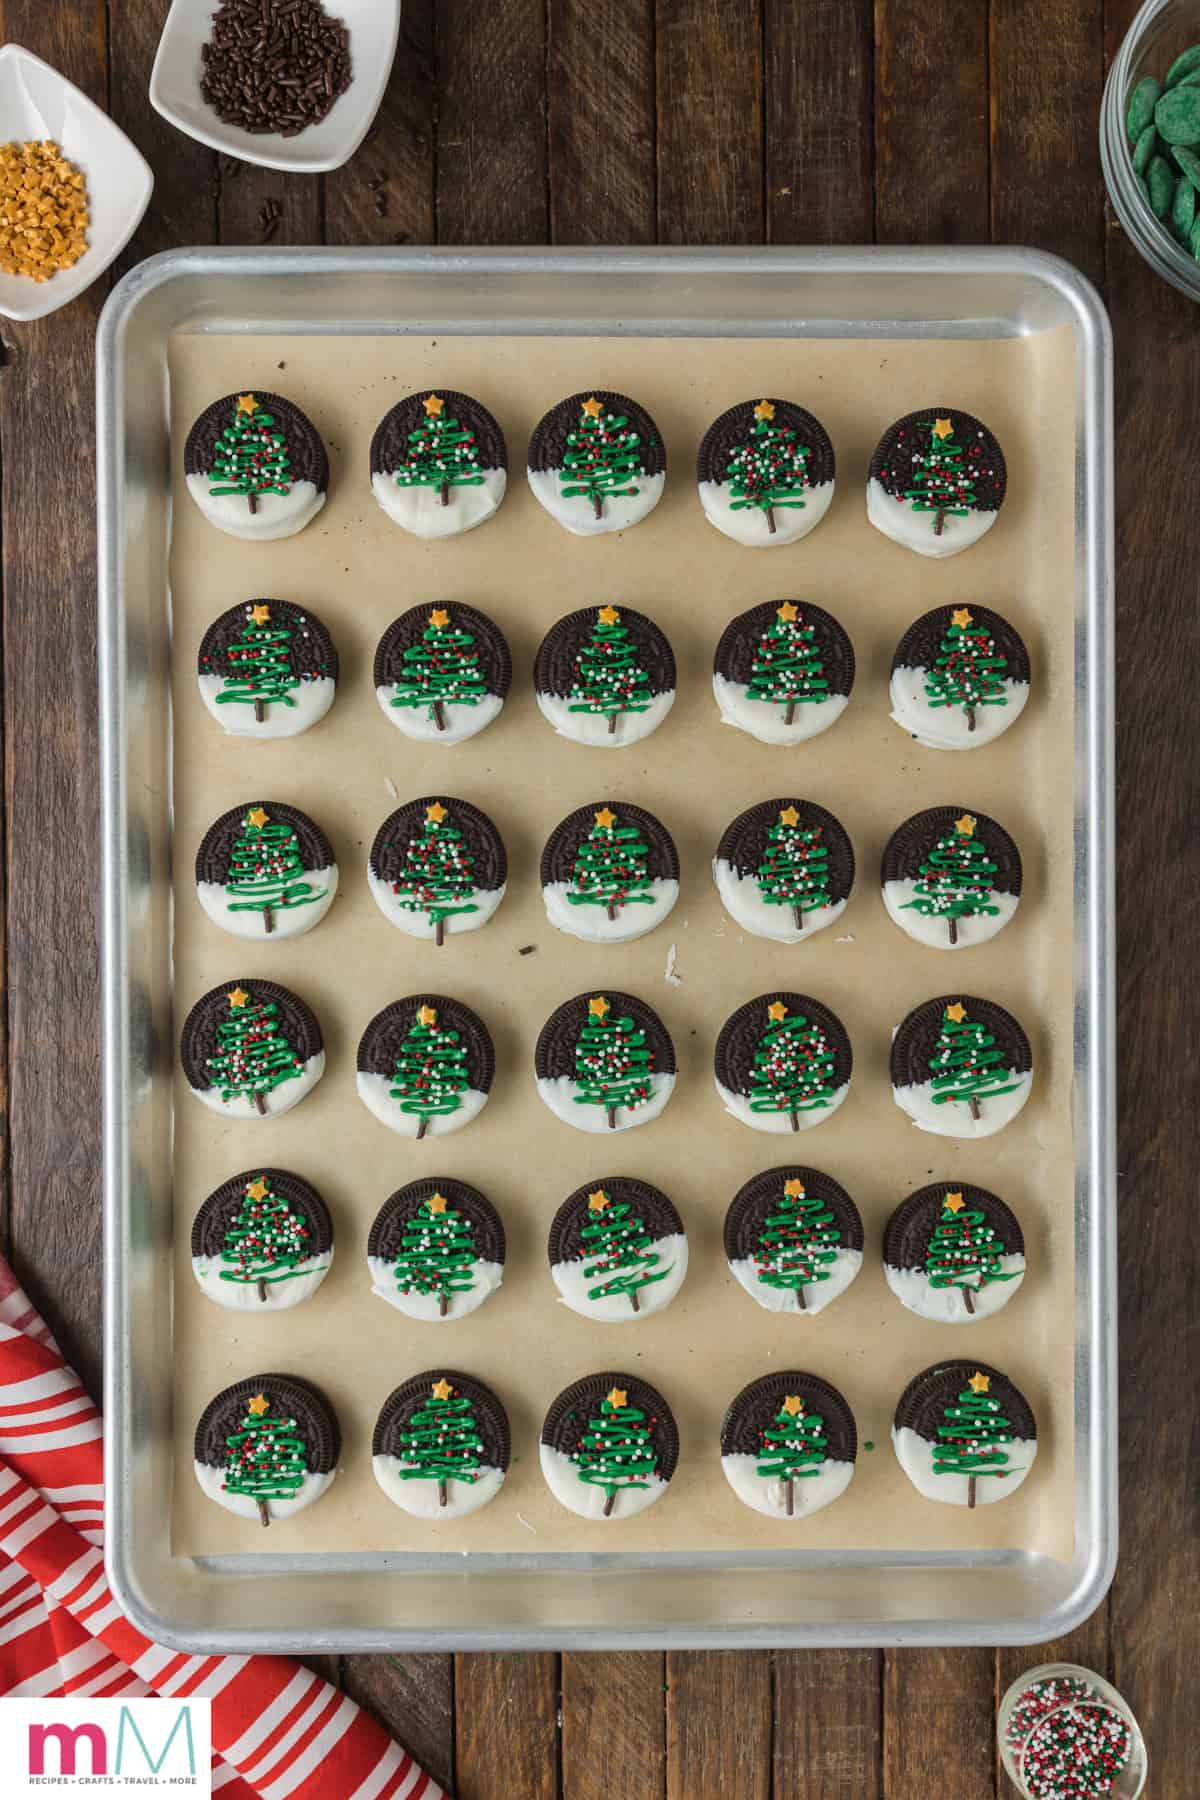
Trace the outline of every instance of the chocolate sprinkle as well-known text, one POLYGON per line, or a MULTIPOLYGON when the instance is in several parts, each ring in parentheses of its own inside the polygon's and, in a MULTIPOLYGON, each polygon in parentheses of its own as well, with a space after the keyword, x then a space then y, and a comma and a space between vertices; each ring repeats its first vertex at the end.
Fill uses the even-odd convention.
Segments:
POLYGON ((325 118, 339 97, 349 88, 353 76, 348 29, 342 20, 328 15, 318 0, 221 0, 212 17, 209 40, 201 47, 201 95, 222 121, 253 134, 276 133, 289 138, 325 118))

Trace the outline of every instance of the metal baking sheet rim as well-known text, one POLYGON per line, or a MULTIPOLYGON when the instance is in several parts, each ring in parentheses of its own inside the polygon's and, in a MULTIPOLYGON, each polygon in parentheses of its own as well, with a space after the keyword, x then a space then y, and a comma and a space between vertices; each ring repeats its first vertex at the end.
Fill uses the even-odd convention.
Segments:
POLYGON ((1038 1643, 1067 1632, 1093 1612, 1110 1585, 1117 1558, 1113 859, 1112 350, 1109 320, 1093 286, 1062 259, 1022 248, 864 250, 179 250, 149 258, 123 278, 106 304, 97 329, 98 541, 102 922, 103 1149, 107 1578, 129 1621, 158 1643, 191 1651, 379 1652, 388 1650, 837 1647, 1038 1643), (150 884, 147 828, 129 813, 129 738, 149 670, 129 661, 127 584, 154 579, 154 568, 129 556, 137 506, 153 485, 149 459, 131 455, 124 359, 138 312, 159 310, 156 335, 141 350, 165 360, 172 286, 210 298, 184 314, 191 325, 218 330, 466 330, 707 335, 1001 336, 1072 323, 1077 342, 1076 545, 1075 1107, 1076 1111, 1076 1550, 1070 1565, 1016 1551, 908 1556, 774 1551, 730 1563, 720 1555, 660 1559, 627 1555, 479 1558, 316 1555, 172 1558, 163 1506, 161 1541, 136 1526, 138 1460, 164 1453, 167 1383, 153 1384, 154 1360, 141 1341, 157 1309, 136 1307, 131 1276, 159 1266, 169 1282, 169 1219, 132 1147, 157 1091, 151 1003, 132 977, 137 883, 150 884), (474 314, 449 318, 436 304, 400 325, 390 307, 362 310, 363 296, 436 283, 470 292, 474 314), (220 310, 222 285, 262 285, 265 276, 295 289, 288 316, 220 310), (552 288, 597 286, 591 312, 555 310, 552 288), (377 1599, 386 1582, 389 1620, 367 1620, 358 1602, 377 1599), (961 1613, 922 1603, 932 1590, 960 1598, 961 1613), (503 304, 523 292, 537 304, 506 315, 503 304))

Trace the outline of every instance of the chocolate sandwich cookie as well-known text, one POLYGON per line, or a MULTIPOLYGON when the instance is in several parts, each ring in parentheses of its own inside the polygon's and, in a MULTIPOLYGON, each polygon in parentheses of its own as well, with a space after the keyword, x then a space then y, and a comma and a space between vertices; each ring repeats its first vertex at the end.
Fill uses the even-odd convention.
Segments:
POLYGON ((835 461, 833 446, 822 424, 809 412, 795 403, 775 398, 761 398, 742 401, 715 419, 700 445, 697 461, 698 494, 706 517, 723 534, 746 546, 769 547, 797 542, 815 528, 827 511, 834 493, 835 461))
POLYGON ((592 942, 627 942, 647 934, 666 918, 678 899, 679 863, 675 845, 668 831, 652 813, 622 800, 597 800, 577 809, 558 824, 543 847, 540 869, 543 898, 549 922, 564 933, 592 942))
POLYGON ((989 744, 1017 720, 1029 697, 1031 674, 1027 649, 1016 630, 996 613, 982 606, 946 605, 924 614, 906 631, 894 654, 890 683, 891 717, 903 730, 929 749, 966 750, 989 744))
POLYGON ((312 1382, 290 1374, 268 1373, 244 1378, 221 1391, 206 1407, 195 1429, 194 1472, 204 1494, 229 1511, 246 1518, 258 1518, 263 1526, 288 1518, 318 1500, 334 1479, 341 1450, 341 1433, 336 1413, 324 1393, 312 1382))
POLYGON ((584 536, 623 530, 639 522, 659 503, 665 482, 666 457, 661 435, 649 413, 629 397, 601 390, 577 393, 559 402, 537 423, 529 442, 527 476, 533 493, 545 510, 572 534, 584 536))
POLYGON ((1006 494, 1006 464, 1001 448, 991 431, 971 414, 939 405, 908 414, 886 429, 870 462, 867 489, 867 509, 870 522, 891 540, 926 557, 948 557, 972 546, 994 525, 1006 494))
POLYGON ((932 1322, 968 1323, 998 1312, 1019 1288, 1026 1272, 1025 1247, 1021 1227, 1008 1205, 988 1190, 964 1182, 942 1183, 921 1187, 899 1205, 886 1225, 883 1243, 884 1271, 889 1287, 906 1308, 932 1322))
POLYGON ((732 1274, 751 1297, 768 1311, 813 1316, 821 1312, 847 1289, 862 1267, 864 1235, 860 1213, 848 1193, 828 1175, 811 1167, 790 1165, 766 1170, 747 1181, 733 1198, 724 1222, 724 1249, 732 1274))
POLYGON ((500 713, 512 681, 511 653, 503 633, 487 615, 471 606, 456 602, 412 608, 391 623, 382 635, 375 654, 373 677, 378 702, 386 717, 409 738, 446 745, 457 744, 483 731, 500 713))
POLYGON ((773 1133, 797 1132, 821 1124, 845 1101, 852 1074, 852 1050, 845 1028, 835 1013, 809 996, 790 992, 766 993, 742 1005, 727 1019, 717 1039, 714 1055, 716 1089, 728 1113, 753 1129, 773 1133))
POLYGON ((714 657, 713 690, 722 721, 770 745, 792 745, 818 735, 835 723, 845 709, 855 678, 855 658, 849 637, 831 614, 804 601, 785 600, 764 602, 732 618, 720 638, 714 657))
POLYGON ((391 813, 377 832, 368 859, 368 880, 372 895, 384 916, 408 935, 442 944, 447 936, 480 929, 492 916, 506 892, 507 858, 502 838, 488 815, 466 802, 444 794, 412 800, 391 813))
POLYGON ((328 838, 307 814, 282 802, 253 800, 227 811, 212 824, 201 843, 194 868, 198 895, 203 910, 216 925, 235 936, 268 942, 299 936, 313 927, 327 912, 337 890, 338 868, 328 838))
POLYGON ((1033 1065, 1029 1040, 1018 1022, 1002 1007, 989 1000, 963 994, 935 998, 911 1010, 893 1035, 890 1062, 893 1098, 921 1130, 944 1136, 971 1138, 991 1136, 1012 1121, 1025 1105, 1032 1085, 1033 1065))
POLYGON ((737 924, 754 935, 789 944, 804 941, 842 916, 854 882, 855 862, 851 841, 837 817, 812 801, 787 797, 762 802, 741 813, 722 834, 712 865, 714 879, 724 907, 737 924))
POLYGON ((857 1430, 853 1413, 839 1389, 812 1373, 785 1369, 753 1380, 731 1401, 720 1430, 721 1469, 739 1499, 754 1510, 772 1518, 808 1517, 836 1500, 845 1491, 854 1473, 857 1451, 857 1430))
POLYGON ((360 1097, 374 1116, 396 1133, 417 1139, 448 1134, 468 1125, 487 1104, 495 1070, 494 1047, 483 1021, 463 1003, 437 994, 418 994, 393 1002, 377 1013, 361 1036, 357 1056, 357 1086, 360 1097))
POLYGON ((293 991, 273 981, 239 977, 207 992, 192 1008, 184 1022, 179 1045, 183 1070, 191 1090, 205 1105, 230 1117, 250 1119, 281 1115, 302 1100, 324 1073, 325 1056, 321 1031, 314 1013, 293 991))
POLYGON ((261 391, 228 394, 210 405, 194 423, 185 442, 184 461, 187 490, 209 522, 236 538, 264 541, 288 538, 303 529, 324 506, 329 482, 329 467, 325 446, 310 419, 298 406, 277 394, 261 391))
POLYGON ((1009 922, 1016 910, 1022 890, 1022 862, 1015 842, 995 820, 980 812, 956 806, 941 806, 917 813, 900 825, 889 840, 882 857, 881 877, 884 906, 890 918, 917 942, 938 949, 960 949, 989 941, 1009 922))
POLYGON ((333 1226, 327 1207, 315 1187, 290 1171, 274 1168, 253 1168, 229 1179, 209 1195, 196 1214, 190 1235, 193 1275, 208 1298, 233 1311, 282 1311, 308 1300, 324 1280, 333 1259, 333 1226))
POLYGON ((507 449, 501 428, 489 410, 473 397, 453 390, 422 390, 397 403, 384 415, 373 436, 370 451, 371 488, 378 503, 392 521, 419 538, 436 539, 461 534, 485 522, 496 512, 506 492, 507 449))
POLYGON ((266 598, 247 601, 224 611, 205 631, 198 654, 198 685, 205 706, 228 734, 261 738, 297 736, 324 717, 334 700, 339 671, 338 655, 327 629, 313 613, 290 602, 266 598))
POLYGON ((1004 1499, 1023 1483, 1037 1455, 1037 1431, 1034 1413, 1025 1396, 1006 1375, 985 1363, 961 1360, 934 1365, 914 1377, 898 1400, 891 1437, 898 1461, 915 1488, 927 1499, 971 1507, 1004 1499))
POLYGON ((478 1510, 495 1498, 505 1479, 510 1459, 510 1428, 505 1408, 488 1385, 457 1370, 434 1368, 410 1378, 390 1393, 377 1418, 372 1441, 372 1463, 377 1482, 390 1500, 412 1516, 432 1520, 458 1519, 478 1510))
POLYGON ((656 1502, 664 1493, 678 1462, 678 1431, 670 1409, 658 1390, 636 1376, 611 1372, 588 1375, 566 1387, 551 1404, 540 1432, 541 1471, 554 1497, 570 1511, 590 1520, 630 1518, 656 1502))
POLYGON ((676 663, 667 637, 649 618, 627 607, 607 604, 578 610, 559 619, 542 640, 535 660, 534 679, 538 708, 560 735, 590 747, 623 747, 643 739, 659 727, 675 702, 676 663))
POLYGON ((665 1310, 680 1289, 688 1266, 688 1245, 682 1221, 672 1202, 657 1187, 634 1177, 612 1176, 585 1183, 565 1200, 549 1226, 548 1253, 552 1277, 564 1302, 574 1311, 597 1322, 629 1322, 665 1310))
POLYGON ((611 989, 578 995, 558 1008, 541 1028, 535 1049, 535 1073, 538 1094, 556 1117, 584 1132, 634 1129, 658 1117, 671 1097, 677 1075, 673 1042, 656 1012, 638 998, 611 989))
POLYGON ((412 1181, 389 1196, 374 1219, 368 1236, 367 1257, 373 1292, 410 1317, 430 1322, 459 1319, 476 1310, 502 1283, 505 1259, 505 1231, 495 1207, 477 1188, 445 1175, 412 1181))

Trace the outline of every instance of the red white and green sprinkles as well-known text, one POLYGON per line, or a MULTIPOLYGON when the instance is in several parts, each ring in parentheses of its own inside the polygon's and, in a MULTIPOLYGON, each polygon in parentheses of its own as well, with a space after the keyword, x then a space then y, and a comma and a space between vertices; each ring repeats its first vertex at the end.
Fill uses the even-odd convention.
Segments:
POLYGON ((1010 1743, 1016 1719, 1029 1702, 1043 1688, 1059 1689, 1057 1701, 1049 1700, 1045 1715, 1029 1736, 1018 1762, 1019 1775, 1031 1800, 1099 1800, 1114 1793, 1116 1782, 1129 1761, 1132 1739, 1127 1721, 1118 1711, 1095 1698, 1074 1697, 1070 1704, 1061 1704, 1065 1689, 1091 1691, 1085 1683, 1074 1680, 1039 1683, 1022 1696, 1009 1727, 1010 1743))

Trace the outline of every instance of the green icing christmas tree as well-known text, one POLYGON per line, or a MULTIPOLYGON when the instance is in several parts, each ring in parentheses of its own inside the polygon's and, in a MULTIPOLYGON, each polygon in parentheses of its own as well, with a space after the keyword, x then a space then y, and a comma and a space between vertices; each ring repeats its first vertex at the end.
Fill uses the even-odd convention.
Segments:
POLYGON ((441 506, 450 504, 452 487, 483 485, 484 477, 481 468, 479 450, 473 433, 456 419, 446 414, 444 401, 437 394, 430 394, 423 403, 425 418, 408 436, 408 447, 404 461, 394 472, 394 480, 402 488, 436 488, 441 506))
POLYGON ((787 1516, 794 1515, 794 1480, 819 1476, 825 1461, 826 1439, 823 1416, 815 1412, 806 1412, 801 1396, 786 1394, 772 1423, 761 1428, 756 1474, 761 1478, 785 1483, 787 1516))
POLYGON ((472 1271, 476 1258, 473 1228, 469 1220, 453 1208, 443 1195, 435 1193, 423 1202, 404 1227, 400 1250, 393 1271, 399 1292, 403 1294, 437 1295, 441 1317, 447 1316, 451 1296, 468 1292, 475 1286, 472 1271))
POLYGON ((597 1189, 588 1196, 589 1218, 580 1233, 584 1249, 584 1277, 590 1284, 588 1298, 594 1300, 622 1294, 628 1298, 634 1313, 640 1311, 639 1290, 665 1279, 675 1265, 658 1266, 662 1259, 652 1247, 653 1241, 643 1222, 629 1202, 613 1199, 604 1189, 597 1189))
POLYGON ((598 610, 589 642, 582 647, 575 660, 575 671, 568 697, 568 711, 607 717, 609 735, 615 733, 619 715, 623 712, 640 713, 649 709, 652 699, 648 673, 638 662, 617 608, 608 605, 598 610))
POLYGON ((635 478, 639 474, 643 460, 640 434, 631 428, 627 416, 607 412, 602 402, 594 396, 582 403, 578 422, 567 436, 561 471, 560 490, 562 498, 583 497, 590 501, 595 519, 603 517, 603 503, 607 498, 636 496, 639 491, 635 478))
POLYGON ((933 528, 935 535, 943 535, 946 516, 966 516, 974 505, 976 497, 969 472, 962 467, 962 449, 954 440, 952 418, 936 418, 926 428, 930 436, 927 449, 914 453, 912 484, 904 493, 915 512, 930 512, 934 514, 933 528))
POLYGON ((290 461, 286 435, 272 414, 264 411, 252 393, 238 395, 232 418, 216 440, 209 477, 214 484, 209 487, 209 496, 244 495, 252 514, 258 511, 257 494, 269 492, 287 495, 291 490, 290 461))
POLYGON ((757 1280, 767 1287, 794 1292, 798 1309, 806 1310, 805 1287, 831 1278, 842 1236, 833 1212, 818 1197, 808 1195, 800 1178, 790 1178, 784 1182, 783 1195, 764 1220, 757 1239, 754 1255, 757 1280))
POLYGON ((445 730, 444 708, 448 705, 476 706, 486 697, 487 687, 473 634, 452 624, 447 608, 434 608, 419 641, 403 651, 403 672, 395 683, 390 705, 399 708, 425 708, 437 731, 445 730))
POLYGON ((804 826, 795 807, 790 805, 780 811, 777 821, 769 829, 767 842, 757 874, 760 897, 766 905, 783 905, 790 908, 795 928, 802 932, 805 913, 830 906, 828 854, 820 826, 809 828, 804 826))
POLYGON ((398 1053, 390 1095, 400 1102, 400 1112, 418 1118, 417 1140, 423 1139, 432 1118, 450 1115, 460 1108, 460 1096, 469 1086, 466 1049, 457 1030, 438 1026, 436 1009, 424 1004, 417 1011, 398 1053))
POLYGON ((830 686, 820 654, 815 645, 815 628, 805 623, 794 603, 784 600, 777 609, 775 622, 761 635, 752 662, 746 698, 785 708, 784 725, 792 725, 797 705, 819 703, 830 698, 830 686))
POLYGON ((914 898, 902 905, 901 910, 914 909, 922 916, 946 919, 950 945, 958 941, 957 921, 962 918, 997 915, 999 907, 989 901, 997 865, 990 855, 986 844, 976 836, 976 819, 964 813, 939 838, 920 864, 918 877, 914 882, 914 898))
POLYGON ((645 1034, 630 1016, 613 1017, 608 999, 598 995, 589 1000, 588 1016, 580 1031, 575 1053, 576 1104, 604 1107, 608 1128, 615 1129, 618 1109, 635 1109, 649 1101, 653 1091, 653 1054, 646 1044, 645 1034))
POLYGON ((776 409, 768 399, 762 399, 754 409, 755 425, 749 440, 736 446, 730 454, 725 474, 732 496, 730 511, 756 508, 763 511, 769 534, 776 533, 775 508, 804 508, 803 492, 808 484, 807 471, 808 447, 798 442, 794 428, 774 422, 776 409))
POLYGON ((957 1403, 944 1407, 943 1422, 937 1426, 937 1442, 933 1450, 933 1473, 966 1475, 968 1483, 967 1507, 975 1507, 977 1480, 988 1478, 1002 1480, 1017 1472, 1009 1466, 1008 1448, 1014 1443, 1011 1423, 1003 1413, 1000 1403, 990 1395, 990 1378, 977 1370, 957 1399, 957 1403))
POLYGON ((224 1440, 229 1451, 224 1480, 224 1491, 254 1498, 262 1525, 270 1525, 269 1500, 294 1498, 304 1481, 307 1447, 293 1417, 272 1414, 274 1403, 262 1392, 251 1398, 238 1429, 224 1440))
POLYGON ((392 890, 403 910, 423 913, 434 927, 436 945, 443 945, 446 918, 480 910, 471 897, 475 891, 474 857, 444 806, 436 800, 428 806, 420 837, 410 837, 405 845, 403 873, 392 883, 392 890))
POLYGON ((270 934, 274 928, 274 912, 307 905, 320 898, 322 890, 307 881, 295 832, 286 822, 272 820, 260 805, 248 810, 231 852, 226 887, 228 911, 235 912, 254 911, 262 914, 265 933, 270 934))
POLYGON ((750 1094, 750 1112, 788 1114, 793 1132, 799 1129, 798 1114, 827 1107, 832 1100, 835 1056, 822 1027, 799 1013, 790 1014, 784 1002, 774 1001, 767 1006, 768 1024, 754 1050, 750 1094))
POLYGON ((291 1279, 301 1272, 296 1265, 310 1257, 310 1230, 303 1214, 274 1192, 266 1175, 260 1175, 246 1185, 239 1209, 223 1237, 219 1279, 241 1285, 255 1284, 260 1302, 266 1302, 268 1285, 291 1279))
POLYGON ((395 1453, 401 1465, 397 1472, 401 1480, 432 1480, 437 1482, 439 1507, 447 1506, 447 1483, 451 1480, 472 1484, 478 1479, 484 1444, 470 1399, 455 1390, 445 1376, 432 1384, 429 1396, 413 1410, 405 1427, 398 1434, 395 1453))
POLYGON ((245 608, 245 619, 238 640, 230 644, 226 653, 230 671, 224 686, 216 696, 215 704, 252 704, 256 722, 263 723, 268 704, 296 705, 291 692, 301 684, 293 673, 290 660, 291 630, 282 619, 273 619, 268 604, 258 602, 245 608))
POLYGON ((207 1062, 224 1103, 241 1096, 250 1101, 260 1115, 268 1111, 267 1096, 283 1083, 301 1075, 301 1060, 280 1026, 278 1006, 274 1000, 260 1001, 238 986, 227 995, 227 1017, 216 1027, 217 1051, 207 1062))
POLYGON ((953 610, 950 624, 940 644, 934 667, 926 672, 925 693, 931 709, 960 708, 965 714, 969 733, 976 729, 976 712, 982 706, 1006 706, 1005 679, 1007 660, 999 650, 986 627, 976 624, 968 608, 964 607, 953 610))
POLYGON ((604 1518, 612 1514, 618 1492, 624 1489, 645 1489, 657 1469, 657 1460, 650 1427, 642 1410, 629 1404, 627 1391, 614 1386, 600 1403, 599 1416, 589 1419, 572 1458, 581 1482, 602 1488, 606 1496, 603 1508, 604 1518))
POLYGON ((566 890, 566 899, 572 906, 603 906, 609 921, 615 920, 619 910, 628 905, 655 904, 652 883, 646 871, 648 848, 635 825, 622 824, 618 816, 606 805, 594 815, 594 825, 580 845, 573 864, 571 881, 566 890))
POLYGON ((996 1231, 987 1221, 983 1210, 965 1209, 962 1191, 946 1192, 939 1222, 932 1231, 926 1259, 926 1274, 932 1287, 938 1289, 953 1287, 960 1289, 967 1313, 975 1313, 973 1292, 995 1282, 1015 1280, 1017 1271, 1003 1272, 1000 1265, 1005 1251, 996 1231))
POLYGON ((1012 1072, 1006 1065, 1005 1053, 997 1047, 995 1038, 982 1023, 970 1020, 960 1001, 945 1008, 938 1040, 930 1059, 932 1099, 934 1105, 966 1101, 973 1121, 981 1118, 979 1101, 1014 1091, 1020 1086, 1019 1081, 1008 1079, 1012 1072))

